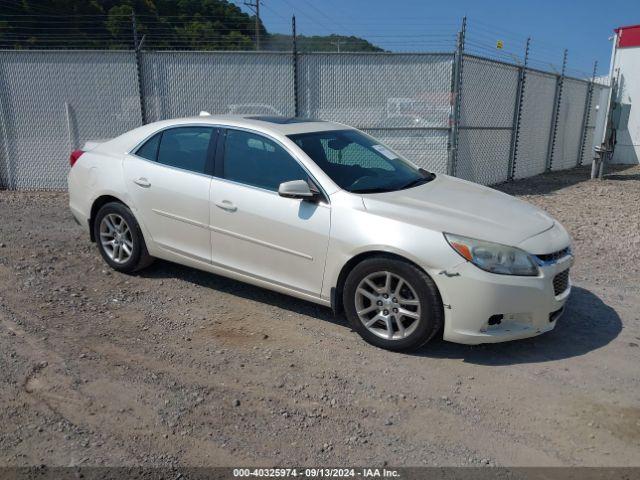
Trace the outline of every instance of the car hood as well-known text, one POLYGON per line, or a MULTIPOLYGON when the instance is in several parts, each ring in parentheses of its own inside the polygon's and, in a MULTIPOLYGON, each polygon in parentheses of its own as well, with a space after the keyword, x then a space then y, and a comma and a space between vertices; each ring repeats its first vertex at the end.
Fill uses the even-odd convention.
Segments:
POLYGON ((509 245, 516 245, 529 238, 553 227, 554 221, 549 215, 532 205, 496 190, 470 182, 445 175, 438 175, 430 182, 420 186, 399 191, 362 195, 364 205, 369 213, 382 216, 431 229, 509 245))

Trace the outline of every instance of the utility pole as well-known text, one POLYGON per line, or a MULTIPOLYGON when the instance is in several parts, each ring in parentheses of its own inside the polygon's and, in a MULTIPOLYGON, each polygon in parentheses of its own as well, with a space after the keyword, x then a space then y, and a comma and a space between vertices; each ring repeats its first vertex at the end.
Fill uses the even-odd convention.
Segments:
POLYGON ((256 46, 256 50, 260 50, 260 4, 261 0, 255 0, 255 2, 245 1, 244 4, 249 7, 254 11, 255 15, 255 30, 256 46))
POLYGON ((142 74, 141 49, 145 37, 143 34, 142 40, 138 41, 138 33, 135 13, 133 10, 131 14, 132 31, 134 47, 134 54, 138 84, 138 92, 142 124, 145 125, 147 121, 145 102, 143 86, 142 74))
POLYGON ((138 50, 139 43, 138 38, 137 24, 136 19, 135 12, 132 12, 131 15, 132 28, 133 40, 134 50, 138 50))
POLYGON ((340 47, 343 42, 344 44, 344 41, 338 40, 334 42, 328 42, 332 45, 336 46, 337 50, 337 53, 340 53, 341 51, 340 47))

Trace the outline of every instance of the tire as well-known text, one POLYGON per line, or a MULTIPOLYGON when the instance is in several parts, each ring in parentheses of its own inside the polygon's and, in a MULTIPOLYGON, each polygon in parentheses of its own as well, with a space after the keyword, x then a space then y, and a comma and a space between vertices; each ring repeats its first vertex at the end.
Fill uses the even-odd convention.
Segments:
POLYGON ((347 277, 343 293, 343 304, 346 315, 354 330, 360 334, 363 339, 374 346, 395 351, 410 350, 418 348, 428 342, 443 326, 443 306, 438 290, 431 278, 421 270, 409 262, 390 257, 379 256, 366 259, 354 267, 347 277), (391 338, 389 338, 389 326, 391 326, 391 338), (365 321, 371 325, 366 326, 365 321), (364 295, 363 290, 369 295, 364 295))
POLYGON ((100 253, 104 260, 112 269, 124 273, 132 273, 144 268, 153 262, 153 258, 148 253, 140 227, 131 210, 122 203, 110 202, 100 208, 93 223, 94 235, 100 253), (117 240, 117 245, 114 246, 113 242, 117 240))

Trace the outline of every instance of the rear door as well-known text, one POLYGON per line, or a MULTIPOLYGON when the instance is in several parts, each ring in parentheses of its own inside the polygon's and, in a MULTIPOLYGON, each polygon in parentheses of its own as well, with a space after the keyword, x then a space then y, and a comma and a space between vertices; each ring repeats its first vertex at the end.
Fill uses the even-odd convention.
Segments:
POLYGON ((211 261, 211 250, 209 226, 209 191, 218 129, 207 126, 181 126, 163 130, 152 137, 133 154, 128 155, 124 163, 126 184, 136 211, 151 236, 156 247, 169 253, 207 262, 211 261))
POLYGON ((216 173, 211 184, 211 216, 212 260, 214 264, 314 296, 320 296, 330 229, 330 206, 327 200, 314 202, 282 197, 277 193, 279 184, 286 181, 310 179, 307 171, 277 142, 260 134, 244 130, 228 129, 221 135, 216 164, 216 173))

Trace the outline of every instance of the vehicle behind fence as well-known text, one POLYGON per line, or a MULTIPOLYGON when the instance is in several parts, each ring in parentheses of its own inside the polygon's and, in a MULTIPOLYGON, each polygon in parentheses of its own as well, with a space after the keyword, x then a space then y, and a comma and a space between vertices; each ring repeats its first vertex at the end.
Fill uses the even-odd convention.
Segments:
POLYGON ((105 51, 34 51, 0 50, 0 187, 12 189, 65 189, 69 153, 88 140, 111 138, 142 124, 168 118, 197 115, 201 110, 217 113, 299 116, 343 122, 366 131, 427 170, 453 175, 487 185, 591 162, 597 113, 606 111, 604 104, 597 108, 604 85, 475 56, 446 53, 308 53, 274 52, 105 51))

